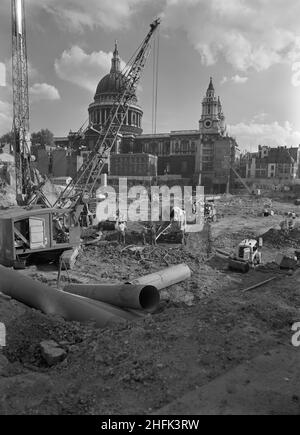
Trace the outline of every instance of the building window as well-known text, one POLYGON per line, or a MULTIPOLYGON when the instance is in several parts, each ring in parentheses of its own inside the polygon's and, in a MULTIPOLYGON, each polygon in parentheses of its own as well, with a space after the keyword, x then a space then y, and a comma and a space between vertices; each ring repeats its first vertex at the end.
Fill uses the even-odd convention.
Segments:
POLYGON ((187 161, 182 161, 181 166, 181 171, 182 173, 186 173, 188 169, 188 166, 187 161))
POLYGON ((187 140, 183 140, 181 146, 182 153, 184 154, 188 153, 189 144, 187 140))
POLYGON ((132 113, 132 123, 135 127, 136 125, 136 113, 132 113))

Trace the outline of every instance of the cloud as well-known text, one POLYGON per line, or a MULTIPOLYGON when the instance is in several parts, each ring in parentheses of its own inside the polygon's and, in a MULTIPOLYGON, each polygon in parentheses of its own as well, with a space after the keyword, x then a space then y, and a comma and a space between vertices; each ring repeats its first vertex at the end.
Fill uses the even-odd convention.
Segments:
POLYGON ((236 75, 230 78, 226 77, 225 75, 220 82, 221 86, 222 85, 226 83, 231 81, 232 82, 236 84, 243 84, 247 82, 249 78, 244 76, 245 77, 243 77, 239 75, 236 75))
POLYGON ((236 75, 231 78, 231 79, 234 83, 239 84, 243 84, 247 82, 248 81, 248 77, 242 77, 238 75, 236 75))
POLYGON ((11 130, 12 126, 12 107, 9 103, 0 100, 0 136, 1 136, 11 130))
POLYGON ((292 73, 293 71, 291 82, 294 87, 296 87, 300 86, 300 62, 295 62, 292 66, 292 73))
MULTIPOLYGON (((11 88, 12 88, 12 58, 8 59, 7 59, 4 65, 5 65, 6 73, 6 87, 11 88)), ((38 71, 32 64, 29 60, 28 63, 28 75, 29 83, 35 83, 33 82, 40 79, 40 75, 38 71)))
POLYGON ((6 86, 6 67, 4 63, 0 62, 0 86, 2 87, 6 86))
POLYGON ((35 83, 29 90, 30 100, 33 102, 38 102, 42 100, 46 100, 53 101, 58 100, 60 99, 60 95, 58 90, 53 86, 45 83, 35 83))
POLYGON ((242 149, 249 149, 249 146, 267 145, 270 146, 298 146, 300 143, 300 131, 294 130, 292 124, 287 121, 282 125, 276 121, 271 123, 266 123, 250 122, 249 124, 245 123, 241 123, 234 125, 228 127, 229 133, 230 134, 237 138, 238 145, 242 149))
POLYGON ((101 27, 110 30, 117 30, 121 28, 128 28, 130 24, 130 19, 137 9, 145 0, 74 0, 70 1, 52 0, 27 0, 27 3, 32 7, 32 11, 45 11, 52 16, 65 28, 76 31, 81 31, 85 28, 90 28, 101 27))
POLYGON ((225 76, 221 79, 220 84, 223 85, 229 81, 228 77, 225 76))
MULTIPOLYGON (((107 53, 102 51, 97 52, 87 53, 81 48, 77 46, 73 46, 70 50, 63 52, 60 58, 55 60, 55 70, 60 79, 68 81, 93 93, 96 91, 97 84, 103 76, 109 73, 111 66, 111 61, 113 54, 112 52, 107 53)), ((121 67, 123 70, 125 63, 121 60, 121 67)))
POLYGON ((266 122, 269 117, 269 114, 263 111, 264 112, 257 113, 253 118, 253 122, 263 123, 266 122))
POLYGON ((291 0, 287 2, 280 0, 168 0, 164 11, 166 27, 173 29, 184 29, 190 42, 199 53, 203 64, 211 66, 223 58, 238 71, 246 71, 250 69, 257 71, 266 70, 274 64, 285 63, 291 64, 300 59, 300 31, 298 20, 300 13, 300 2, 296 0, 291 0))

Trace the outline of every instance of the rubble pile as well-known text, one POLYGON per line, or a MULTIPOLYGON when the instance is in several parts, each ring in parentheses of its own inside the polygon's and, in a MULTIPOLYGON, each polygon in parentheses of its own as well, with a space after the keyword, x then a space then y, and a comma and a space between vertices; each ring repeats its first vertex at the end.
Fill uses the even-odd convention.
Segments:
POLYGON ((44 342, 52 341, 57 343, 67 352, 70 346, 83 342, 88 336, 90 332, 88 328, 83 325, 72 322, 65 322, 62 318, 47 316, 35 310, 28 308, 20 317, 6 321, 6 327, 8 332, 7 337, 7 345, 5 355, 11 363, 17 362, 25 364, 29 364, 37 367, 45 365, 42 348, 47 350, 48 346, 40 346, 44 342))
POLYGON ((278 249, 288 246, 291 248, 296 248, 296 249, 300 248, 300 229, 295 229, 291 231, 287 234, 280 230, 273 228, 268 231, 262 235, 265 244, 271 247, 278 249))

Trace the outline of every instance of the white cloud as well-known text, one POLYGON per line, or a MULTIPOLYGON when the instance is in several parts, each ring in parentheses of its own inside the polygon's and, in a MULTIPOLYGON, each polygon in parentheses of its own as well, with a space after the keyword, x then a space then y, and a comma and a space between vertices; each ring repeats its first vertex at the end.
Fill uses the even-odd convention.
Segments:
POLYGON ((292 66, 292 70, 293 74, 292 75, 292 79, 291 81, 293 86, 296 87, 300 86, 300 62, 295 62, 292 66))
POLYGON ((300 143, 300 131, 296 131, 291 124, 287 121, 282 126, 277 121, 270 123, 264 123, 252 122, 248 124, 246 123, 241 123, 234 125, 228 127, 229 133, 230 134, 237 138, 238 145, 242 149, 249 149, 249 146, 265 145, 272 146, 298 146, 300 143))
POLYGON ((65 28, 67 27, 72 30, 79 31, 86 27, 90 28, 99 27, 103 27, 107 29, 117 30, 121 28, 127 28, 130 24, 130 18, 136 11, 136 10, 144 0, 74 0, 70 1, 52 0, 28 0, 29 5, 33 7, 36 11, 43 10, 54 16, 57 21, 65 28))
POLYGON ((266 122, 269 117, 269 114, 263 111, 261 112, 256 114, 253 118, 253 122, 264 123, 266 122))
POLYGON ((283 63, 291 64, 300 59, 300 31, 298 20, 300 13, 300 0, 291 0, 287 2, 279 0, 168 0, 164 13, 166 26, 173 29, 183 29, 186 33, 190 42, 200 54, 203 64, 212 65, 221 59, 224 59, 237 70, 246 71, 251 68, 257 71, 265 70, 274 64, 283 63))
MULTIPOLYGON (((12 88, 12 57, 5 62, 6 76, 6 87, 11 88, 12 88)), ((34 81, 36 81, 40 79, 40 75, 36 68, 34 67, 30 61, 28 61, 28 75, 29 83, 34 83, 34 81)))
MULTIPOLYGON (((103 76, 109 73, 111 66, 111 61, 113 54, 112 52, 107 53, 102 51, 97 52, 87 53, 81 48, 77 46, 73 46, 70 50, 63 52, 60 58, 55 60, 55 69, 58 76, 62 79, 77 85, 94 93, 96 90, 97 84, 103 76)), ((123 70, 125 63, 121 60, 121 67, 123 70)))
POLYGON ((12 126, 12 106, 8 103, 0 100, 0 135, 2 135, 6 133, 11 130, 12 126))
POLYGON ((247 82, 248 81, 248 77, 243 76, 243 77, 239 75, 232 76, 234 77, 229 78, 225 76, 224 76, 220 82, 221 85, 223 85, 228 82, 232 82, 236 84, 243 84, 247 82))
POLYGON ((58 100, 60 99, 60 95, 58 90, 53 86, 46 83, 35 83, 29 90, 30 100, 33 102, 37 102, 43 100, 48 100, 53 101, 58 100))
POLYGON ((234 75, 236 76, 233 76, 231 80, 235 83, 238 84, 243 84, 247 82, 248 81, 248 77, 242 77, 238 75, 234 75))
POLYGON ((4 63, 0 62, 0 86, 2 87, 6 86, 6 67, 4 63))

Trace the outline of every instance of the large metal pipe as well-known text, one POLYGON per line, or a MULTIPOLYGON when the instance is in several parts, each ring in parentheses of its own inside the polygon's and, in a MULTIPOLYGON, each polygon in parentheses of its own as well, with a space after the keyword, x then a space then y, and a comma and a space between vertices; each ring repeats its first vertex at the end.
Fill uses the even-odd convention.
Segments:
POLYGON ((189 267, 185 264, 178 264, 180 265, 173 266, 152 274, 146 275, 142 277, 130 281, 130 284, 137 285, 150 285, 155 287, 159 290, 166 288, 183 281, 191 277, 191 271, 189 267))
POLYGON ((160 300, 160 296, 157 288, 151 285, 141 285, 119 284, 114 284, 112 285, 106 284, 82 285, 70 284, 64 287, 64 291, 75 294, 99 301, 108 303, 120 307, 138 309, 142 309, 149 312, 153 312, 158 308, 160 300))
POLYGON ((112 306, 95 301, 76 295, 70 294, 54 288, 49 287, 39 282, 27 277, 19 272, 0 266, 0 292, 9 296, 31 307, 41 310, 44 314, 56 315, 60 316, 67 320, 82 322, 94 322, 97 327, 106 327, 112 324, 129 320, 133 320, 139 317, 133 313, 125 311, 112 306))

